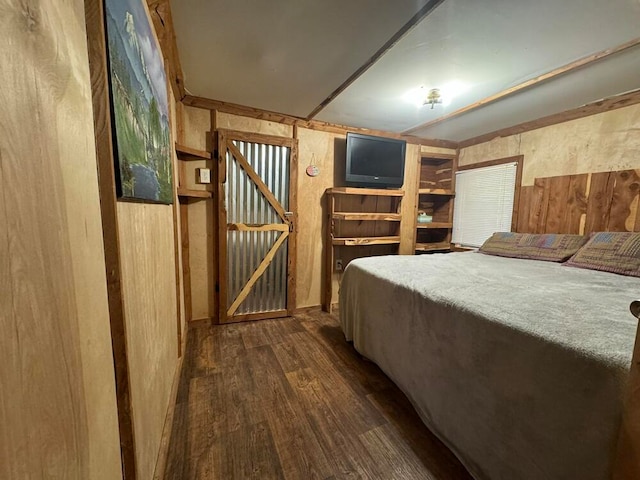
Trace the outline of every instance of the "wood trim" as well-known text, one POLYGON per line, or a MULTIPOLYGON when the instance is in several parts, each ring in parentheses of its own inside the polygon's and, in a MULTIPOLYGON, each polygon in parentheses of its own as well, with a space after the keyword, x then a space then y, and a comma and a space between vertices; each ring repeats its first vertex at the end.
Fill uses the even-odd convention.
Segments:
MULTIPOLYGON (((171 391, 160 442, 159 450, 153 477, 154 480, 164 480, 169 453, 169 449, 174 419, 177 400, 177 396, 181 378, 185 355, 180 355, 178 361, 172 383, 171 391)), ((185 341, 188 336, 188 327, 184 335, 185 341)))
POLYGON ((312 306, 311 306, 296 308, 293 313, 295 315, 301 315, 314 313, 322 311, 322 305, 314 305, 312 306))
POLYGON ((322 308, 326 312, 330 312, 331 307, 333 284, 333 242, 334 220, 331 215, 335 208, 335 198, 330 189, 325 190, 326 211, 324 224, 325 228, 325 243, 324 247, 325 255, 325 269, 323 277, 324 281, 323 304, 322 308))
POLYGON ((612 480, 624 480, 640 478, 640 327, 637 327, 634 348, 630 370, 627 391, 623 400, 624 405, 613 469, 612 480))
POLYGON ((430 0, 407 22, 379 49, 373 55, 326 98, 307 116, 308 121, 313 118, 371 67, 403 37, 414 27, 432 12, 432 11, 445 0, 430 0))
POLYGON ((227 320, 227 307, 226 309, 228 291, 227 286, 226 252, 227 250, 227 219, 225 186, 226 178, 226 163, 227 141, 226 135, 224 131, 219 130, 217 135, 218 155, 217 182, 218 189, 217 216, 217 262, 218 268, 216 281, 217 289, 216 287, 218 301, 217 305, 218 317, 218 323, 225 323, 227 320))
POLYGON ((95 134, 101 215, 103 234, 110 326, 114 363, 116 398, 123 476, 128 479, 136 479, 136 448, 133 424, 133 412, 130 395, 130 377, 126 344, 126 327, 121 280, 121 265, 117 208, 117 199, 115 187, 115 164, 114 160, 111 109, 109 95, 106 39, 105 34, 103 1, 99 0, 84 0, 85 12, 95 134))
POLYGON ((298 211, 297 207, 298 189, 298 127, 294 125, 294 136, 290 151, 289 174, 289 211, 294 213, 292 217, 287 217, 290 228, 288 247, 288 257, 287 298, 287 310, 290 316, 296 307, 297 289, 296 291, 297 271, 297 239, 298 211))
POLYGON ((506 137, 569 121, 634 105, 640 103, 640 88, 631 92, 596 101, 574 109, 554 114, 535 120, 523 123, 464 140, 459 143, 459 148, 467 148, 471 146, 487 142, 500 137, 506 137))
POLYGON ((256 133, 222 129, 217 130, 223 132, 224 132, 226 136, 232 139, 252 143, 259 143, 280 146, 292 148, 296 142, 293 138, 268 135, 256 133))
POLYGON ((288 230, 282 232, 257 268, 253 273, 227 311, 227 318, 232 317, 237 309, 250 293, 251 289, 270 265, 277 252, 289 235, 288 230))
POLYGON ((408 143, 439 148, 447 148, 454 149, 458 148, 458 143, 453 141, 422 138, 409 135, 404 135, 393 132, 340 125, 314 120, 306 120, 302 118, 284 114, 221 101, 187 95, 181 100, 184 105, 251 118, 295 126, 302 128, 341 135, 346 135, 347 131, 404 140, 408 143))
POLYGON ((404 196, 404 190, 395 190, 375 189, 369 188, 347 187, 333 187, 326 190, 327 193, 332 194, 360 195, 390 196, 404 196))
MULTIPOLYGON (((219 322, 217 311, 219 311, 220 300, 219 295, 220 290, 219 281, 219 273, 220 269, 219 258, 219 221, 218 210, 221 203, 225 201, 224 196, 220 196, 220 190, 218 181, 219 169, 213 164, 212 172, 214 185, 214 190, 218 196, 214 195, 213 206, 211 215, 212 227, 212 233, 209 245, 212 261, 211 269, 213 292, 209 291, 210 299, 210 311, 213 316, 210 322, 214 324, 219 322)), ((216 110, 210 110, 210 130, 208 138, 211 145, 212 159, 219 161, 219 156, 215 153, 219 153, 217 129, 217 114, 216 110)))
POLYGON ((228 323, 231 323, 253 321, 269 319, 283 318, 291 315, 287 310, 279 310, 275 311, 262 312, 254 313, 237 315, 229 319, 228 323))
POLYGON ((185 311, 185 319, 187 323, 192 320, 192 302, 191 287, 190 264, 189 238, 188 215, 188 205, 180 203, 180 210, 181 234, 182 262, 183 288, 185 311))
POLYGON ((462 171, 475 169, 482 168, 499 165, 512 162, 520 162, 525 157, 522 155, 517 155, 515 156, 505 157, 503 158, 486 161, 465 165, 456 167, 458 172, 462 171))
POLYGON ((514 193, 514 198, 512 214, 511 230, 515 232, 518 231, 518 223, 519 209, 522 184, 522 174, 524 159, 524 155, 517 155, 515 156, 505 157, 500 159, 496 159, 457 167, 456 171, 463 171, 487 167, 499 165, 514 162, 517 164, 516 169, 516 175, 514 193))
MULTIPOLYGON (((182 297, 181 282, 181 269, 180 265, 181 241, 179 226, 180 222, 179 215, 180 206, 177 186, 178 180, 178 169, 177 165, 178 161, 174 161, 174 156, 171 154, 172 162, 172 166, 174 178, 173 187, 173 196, 172 213, 174 240, 174 255, 175 269, 176 293, 177 341, 178 358, 180 359, 183 354, 183 341, 182 320, 181 301, 182 297)), ((170 126, 172 127, 175 120, 172 115, 169 116, 170 126)), ((169 130, 173 133, 173 127, 169 130)))
POLYGON ((457 153, 455 154, 433 153, 425 152, 419 152, 419 158, 433 159, 452 160, 456 158, 457 158, 457 153))
POLYGON ((169 0, 147 0, 147 4, 154 28, 163 56, 168 79, 171 83, 175 101, 179 102, 186 94, 184 86, 184 76, 182 71, 173 22, 171 9, 169 0))
POLYGON ((232 231, 280 231, 282 232, 289 231, 290 228, 288 224, 262 224, 256 225, 241 223, 228 223, 227 226, 227 230, 232 231))
POLYGON ((640 36, 629 41, 612 48, 606 49, 591 55, 586 56, 550 71, 541 75, 536 76, 517 85, 509 88, 433 120, 421 124, 405 131, 402 133, 409 134, 414 133, 425 128, 444 122, 468 112, 490 104, 519 92, 529 89, 538 84, 568 73, 623 51, 634 47, 640 44, 640 36))

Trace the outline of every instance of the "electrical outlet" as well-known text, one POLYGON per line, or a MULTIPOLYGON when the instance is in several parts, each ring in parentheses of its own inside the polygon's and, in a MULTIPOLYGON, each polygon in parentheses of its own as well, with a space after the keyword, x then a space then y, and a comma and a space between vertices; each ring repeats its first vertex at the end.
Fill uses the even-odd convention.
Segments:
POLYGON ((341 259, 336 259, 335 264, 335 270, 339 272, 343 270, 343 263, 341 259))
POLYGON ((207 184, 211 183, 211 172, 209 168, 198 168, 198 177, 199 183, 203 184, 207 184))

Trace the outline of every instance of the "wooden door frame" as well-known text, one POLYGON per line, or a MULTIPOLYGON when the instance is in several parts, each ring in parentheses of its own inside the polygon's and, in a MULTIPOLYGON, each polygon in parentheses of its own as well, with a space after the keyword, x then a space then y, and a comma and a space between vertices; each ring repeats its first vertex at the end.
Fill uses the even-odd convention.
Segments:
POLYGON ((217 158, 218 164, 216 174, 218 208, 216 215, 217 254, 218 272, 216 282, 217 306, 218 311, 217 323, 228 323, 291 316, 295 310, 296 290, 297 227, 298 223, 297 205, 298 143, 297 139, 224 129, 217 129, 217 158), (232 139, 250 143, 257 143, 285 147, 289 148, 289 211, 294 214, 290 217, 284 216, 284 210, 275 208, 279 216, 285 221, 285 225, 290 222, 291 227, 286 238, 288 242, 287 275, 287 302, 286 309, 280 311, 239 315, 233 316, 231 322, 227 317, 227 299, 228 295, 227 280, 227 218, 225 185, 227 180, 226 161, 227 150, 238 150, 232 143, 232 139))

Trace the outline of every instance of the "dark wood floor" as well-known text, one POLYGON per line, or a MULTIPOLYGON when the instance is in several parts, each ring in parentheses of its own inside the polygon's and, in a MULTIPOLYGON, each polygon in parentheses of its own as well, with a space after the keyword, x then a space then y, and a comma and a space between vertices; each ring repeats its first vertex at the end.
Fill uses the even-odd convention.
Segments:
POLYGON ((363 360, 345 340, 336 318, 319 312, 290 318, 224 326, 196 325, 190 332, 178 395, 165 479, 340 479, 344 478, 470 480, 470 476, 449 450, 426 429, 406 398, 374 364, 363 360))

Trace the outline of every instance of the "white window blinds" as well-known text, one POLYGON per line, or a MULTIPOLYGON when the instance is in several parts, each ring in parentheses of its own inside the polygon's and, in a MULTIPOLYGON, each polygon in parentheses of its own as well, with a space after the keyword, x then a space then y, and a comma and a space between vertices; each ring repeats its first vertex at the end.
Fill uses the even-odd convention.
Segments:
POLYGON ((516 162, 456 172, 456 193, 454 205, 454 220, 452 241, 465 246, 478 247, 496 231, 511 231, 511 225, 517 164, 516 162))

